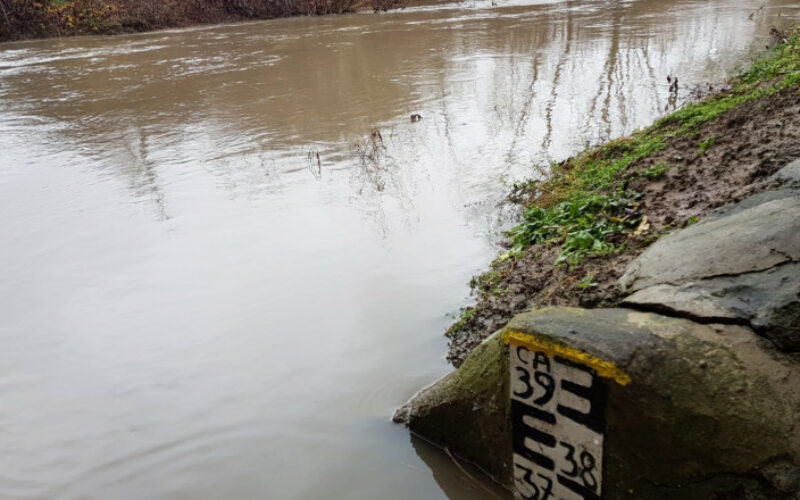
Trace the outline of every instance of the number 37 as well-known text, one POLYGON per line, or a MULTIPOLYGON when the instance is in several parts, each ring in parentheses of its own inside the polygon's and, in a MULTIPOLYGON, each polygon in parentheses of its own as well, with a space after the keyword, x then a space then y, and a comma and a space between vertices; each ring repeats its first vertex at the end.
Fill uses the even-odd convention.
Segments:
POLYGON ((539 478, 544 479, 545 483, 544 485, 536 485, 533 470, 518 464, 514 466, 524 472, 521 481, 522 481, 530 493, 528 494, 521 491, 519 492, 524 500, 547 500, 552 496, 553 480, 541 473, 537 474, 539 478))

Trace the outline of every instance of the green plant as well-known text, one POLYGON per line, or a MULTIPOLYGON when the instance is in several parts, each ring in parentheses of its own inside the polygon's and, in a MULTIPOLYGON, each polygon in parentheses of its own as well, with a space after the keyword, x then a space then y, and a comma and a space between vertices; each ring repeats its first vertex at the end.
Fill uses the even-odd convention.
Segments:
POLYGON ((655 180, 663 177, 669 168, 665 163, 661 162, 656 164, 643 170, 639 173, 640 177, 646 178, 651 180, 655 180))
POLYGON ((576 265, 586 257, 610 254, 620 247, 608 240, 612 235, 624 233, 638 222, 639 217, 633 209, 635 205, 634 196, 628 193, 619 192, 612 195, 603 195, 599 194, 582 196, 545 208, 534 206, 527 209, 523 215, 523 222, 508 232, 515 248, 522 248, 539 243, 561 243, 560 252, 555 264, 576 265))
POLYGON ((494 270, 491 270, 471 278, 470 287, 481 295, 484 296, 497 295, 503 293, 504 289, 500 286, 506 274, 502 272, 494 270))
POLYGON ((458 320, 446 331, 445 335, 451 337, 464 329, 472 318, 474 318, 477 313, 477 308, 473 307, 466 307, 461 310, 458 320))

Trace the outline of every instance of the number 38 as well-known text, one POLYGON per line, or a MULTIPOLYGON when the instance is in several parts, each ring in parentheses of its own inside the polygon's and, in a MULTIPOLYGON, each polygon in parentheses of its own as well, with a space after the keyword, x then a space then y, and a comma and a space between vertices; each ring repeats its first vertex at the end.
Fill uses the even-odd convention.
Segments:
POLYGON ((565 458, 571 467, 570 470, 561 470, 560 472, 569 477, 579 477, 584 486, 594 491, 597 491, 598 482, 595 476, 596 461, 594 456, 587 451, 581 452, 579 458, 580 464, 575 458, 575 447, 566 442, 560 441, 559 444, 567 450, 565 458))

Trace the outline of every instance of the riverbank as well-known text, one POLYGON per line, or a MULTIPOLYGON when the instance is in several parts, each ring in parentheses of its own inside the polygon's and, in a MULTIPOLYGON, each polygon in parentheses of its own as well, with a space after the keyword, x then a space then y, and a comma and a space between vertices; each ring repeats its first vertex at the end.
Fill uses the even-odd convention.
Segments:
POLYGON ((363 9, 371 9, 375 12, 423 4, 419 1, 397 0, 287 0, 280 2, 268 2, 261 0, 192 0, 188 1, 174 0, 0 0, 0 41, 99 34, 110 35, 189 26, 286 17, 351 13, 363 9))
POLYGON ((693 224, 715 209, 768 188, 767 179, 787 163, 800 156, 800 32, 789 33, 774 32, 778 45, 763 59, 732 80, 726 88, 661 119, 645 130, 585 151, 561 163, 542 169, 541 178, 517 185, 508 199, 525 207, 522 222, 508 233, 508 250, 495 260, 488 271, 472 279, 471 285, 477 299, 476 305, 463 310, 459 319, 446 331, 451 343, 448 358, 458 367, 473 348, 523 310, 550 306, 615 307, 624 297, 616 284, 630 262, 661 237, 673 231, 693 224))

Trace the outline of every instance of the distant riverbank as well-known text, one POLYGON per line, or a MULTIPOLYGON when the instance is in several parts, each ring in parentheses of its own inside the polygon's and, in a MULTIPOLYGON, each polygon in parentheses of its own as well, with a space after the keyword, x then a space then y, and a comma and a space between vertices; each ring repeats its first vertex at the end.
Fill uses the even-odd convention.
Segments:
POLYGON ((372 9, 377 12, 423 3, 419 1, 397 0, 37 0, 0 0, 0 41, 97 34, 112 34, 138 32, 188 26, 285 17, 350 13, 363 9, 372 9))

